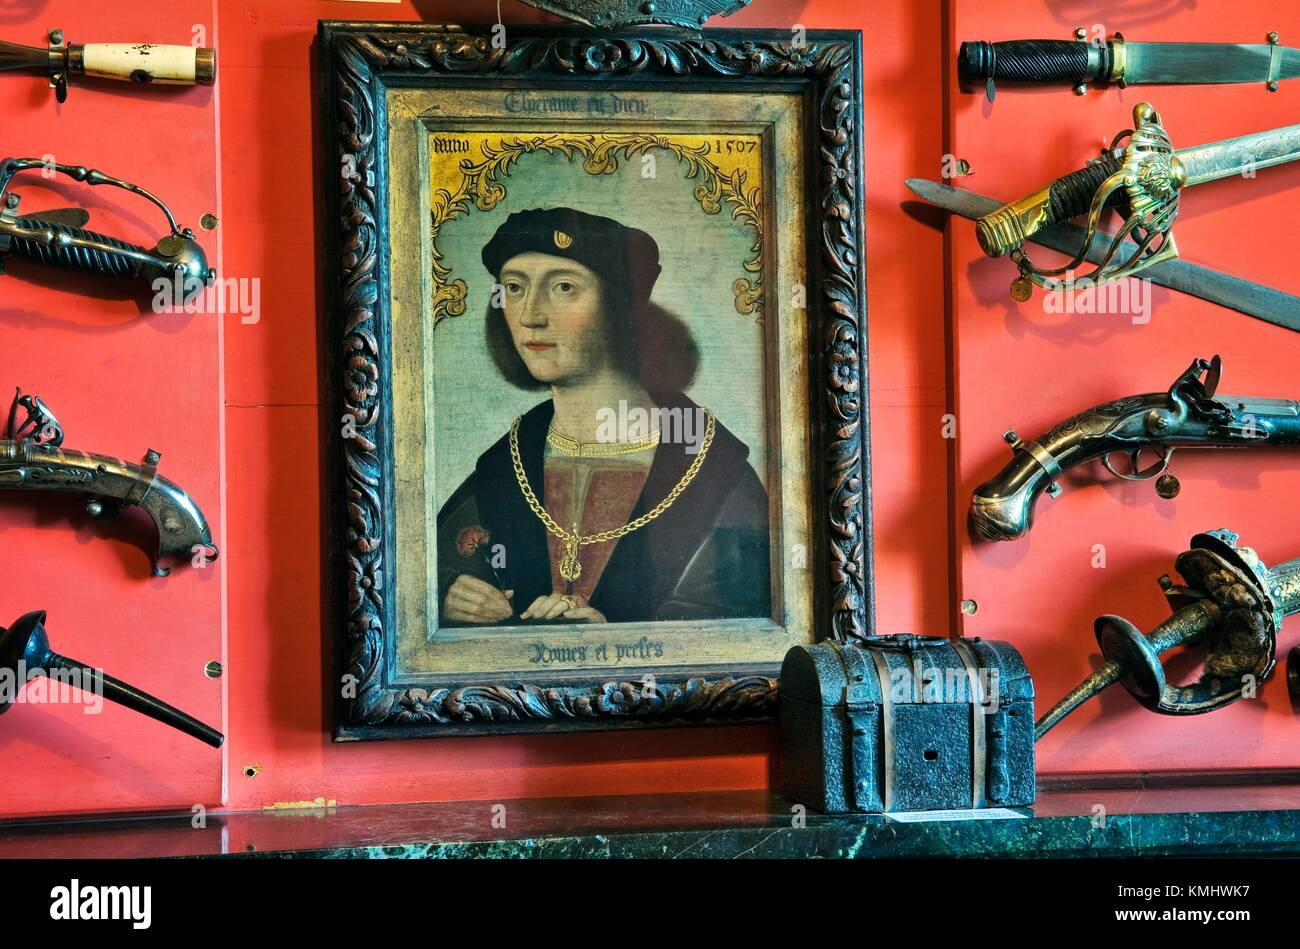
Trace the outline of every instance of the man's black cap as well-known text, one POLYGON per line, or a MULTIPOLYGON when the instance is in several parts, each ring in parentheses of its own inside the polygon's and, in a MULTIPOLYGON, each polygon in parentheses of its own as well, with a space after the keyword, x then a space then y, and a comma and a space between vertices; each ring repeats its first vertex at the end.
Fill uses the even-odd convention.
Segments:
POLYGON ((661 271, 657 242, 645 231, 625 226, 613 219, 566 208, 527 210, 510 214, 482 250, 482 261, 487 270, 498 280, 506 260, 523 253, 534 252, 567 258, 582 264, 597 274, 607 283, 628 285, 635 300, 646 302, 661 271))

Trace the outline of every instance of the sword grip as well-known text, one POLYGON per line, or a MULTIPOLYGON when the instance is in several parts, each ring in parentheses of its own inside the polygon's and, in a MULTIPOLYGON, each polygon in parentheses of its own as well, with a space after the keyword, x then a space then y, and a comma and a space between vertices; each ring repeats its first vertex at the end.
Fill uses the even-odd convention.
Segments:
POLYGON ((1096 45, 1076 40, 1017 40, 1002 42, 969 41, 961 44, 958 55, 958 78, 967 83, 995 80, 1042 84, 1061 83, 1076 86, 1093 79, 1107 79, 1113 56, 1110 42, 1096 45))
POLYGON ((12 235, 10 252, 44 264, 71 271, 99 276, 126 278, 137 276, 142 270, 141 262, 126 255, 130 253, 143 254, 148 253, 143 248, 115 238, 68 225, 20 218, 14 224, 25 229, 39 229, 52 232, 56 237, 53 243, 12 235), (88 241, 121 251, 122 255, 110 250, 63 242, 57 239, 60 236, 81 241, 88 241))
POLYGON ((1293 701, 1300 704, 1300 645, 1291 649, 1288 655, 1287 668, 1287 678, 1288 688, 1293 701))
MULTIPOLYGON (((976 234, 981 247, 988 256, 999 257, 1018 249, 1038 231, 1068 221, 1089 211, 1092 201, 1104 182, 1121 168, 1121 159, 1108 155, 1054 182, 1046 188, 988 214, 977 221, 976 234)), ((1115 191, 1106 203, 1107 207, 1121 200, 1123 192, 1115 191)))

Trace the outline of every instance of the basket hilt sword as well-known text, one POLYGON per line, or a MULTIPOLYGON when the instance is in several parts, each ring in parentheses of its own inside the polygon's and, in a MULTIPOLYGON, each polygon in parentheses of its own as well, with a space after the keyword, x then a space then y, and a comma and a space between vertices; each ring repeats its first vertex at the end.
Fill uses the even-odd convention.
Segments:
MULTIPOLYGON (((1144 269, 1143 277, 1155 285, 1166 287, 1212 302, 1266 322, 1300 332, 1300 297, 1181 259, 1170 259, 1144 269)), ((976 192, 921 178, 910 178, 905 182, 916 197, 969 220, 977 220, 1002 207, 1002 202, 976 192)), ((1028 240, 1072 256, 1082 241, 1085 228, 1073 223, 1061 223, 1035 232, 1028 240)), ((1088 261, 1101 262, 1103 255, 1102 248, 1113 238, 1112 234, 1098 232, 1087 254, 1088 261)))
POLYGON ((216 272, 209 267, 206 255, 191 229, 180 227, 170 209, 152 193, 135 184, 86 167, 52 163, 37 158, 7 159, 0 161, 0 274, 7 256, 22 256, 43 264, 92 275, 144 280, 150 283, 164 278, 174 290, 174 302, 184 303, 214 281, 216 272), (9 188, 17 174, 38 170, 48 174, 57 173, 92 186, 114 187, 138 195, 153 203, 164 215, 170 230, 151 250, 82 228, 90 216, 82 209, 67 209, 19 217, 20 197, 9 188))
POLYGON ((1036 722, 1038 740, 1075 709, 1119 681, 1144 707, 1162 714, 1183 715, 1214 711, 1251 694, 1274 671, 1278 632, 1285 617, 1300 611, 1300 558, 1268 568, 1251 548, 1240 546, 1238 535, 1224 529, 1197 535, 1175 564, 1187 585, 1177 586, 1167 575, 1159 579, 1161 587, 1177 611, 1147 635, 1119 616, 1107 615, 1097 618, 1094 631, 1105 662, 1036 722), (1197 682, 1184 686, 1168 684, 1160 657, 1177 646, 1205 645, 1204 672, 1197 682))
POLYGON ((1182 192, 1188 187, 1238 174, 1253 175, 1258 170, 1300 159, 1300 124, 1203 145, 1175 150, 1157 112, 1146 102, 1134 107, 1134 128, 1120 132, 1100 158, 1020 200, 1004 206, 977 220, 976 233, 981 247, 990 257, 1010 256, 1020 270, 1012 285, 1013 299, 1027 301, 1034 286, 1068 290, 1124 278, 1179 255, 1173 232, 1182 192), (1070 262, 1059 268, 1040 268, 1033 263, 1022 246, 1040 230, 1085 214, 1087 218, 1083 241, 1070 262), (1080 274, 1074 272, 1086 260, 1105 209, 1116 206, 1124 219, 1093 270, 1080 274))

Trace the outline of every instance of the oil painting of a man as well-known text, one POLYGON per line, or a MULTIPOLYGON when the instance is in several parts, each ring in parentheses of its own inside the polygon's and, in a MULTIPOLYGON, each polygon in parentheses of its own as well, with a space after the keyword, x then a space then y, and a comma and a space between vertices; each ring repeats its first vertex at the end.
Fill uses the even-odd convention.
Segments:
POLYGON ((437 519, 439 610, 443 626, 501 626, 537 623, 606 623, 768 617, 772 599, 768 494, 749 459, 750 449, 710 411, 685 395, 699 368, 699 352, 684 321, 650 300, 661 270, 659 245, 649 233, 609 218, 563 207, 512 212, 482 249, 482 262, 497 286, 484 323, 484 342, 504 385, 544 396, 478 457, 473 471, 442 506, 437 519))

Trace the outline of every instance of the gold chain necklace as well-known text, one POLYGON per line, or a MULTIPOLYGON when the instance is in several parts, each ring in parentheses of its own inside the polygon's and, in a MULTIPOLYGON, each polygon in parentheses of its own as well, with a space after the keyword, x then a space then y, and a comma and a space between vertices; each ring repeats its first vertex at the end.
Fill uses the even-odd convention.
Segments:
POLYGON ((635 441, 623 443, 590 442, 584 443, 559 433, 552 427, 548 429, 547 443, 550 447, 563 454, 576 457, 603 457, 618 456, 637 453, 656 447, 659 443, 661 434, 658 429, 649 437, 635 441))
POLYGON ((620 538, 642 527, 661 516, 670 507, 696 476, 705 459, 715 434, 715 418, 706 409, 707 427, 698 453, 681 479, 661 502, 649 511, 619 528, 588 535, 579 534, 576 520, 569 531, 561 527, 538 501, 529 482, 520 457, 518 441, 519 417, 513 422, 509 435, 509 443, 515 475, 523 496, 533 512, 542 522, 548 531, 564 542, 565 552, 560 564, 560 576, 571 584, 581 576, 581 567, 578 558, 579 547, 620 538))

